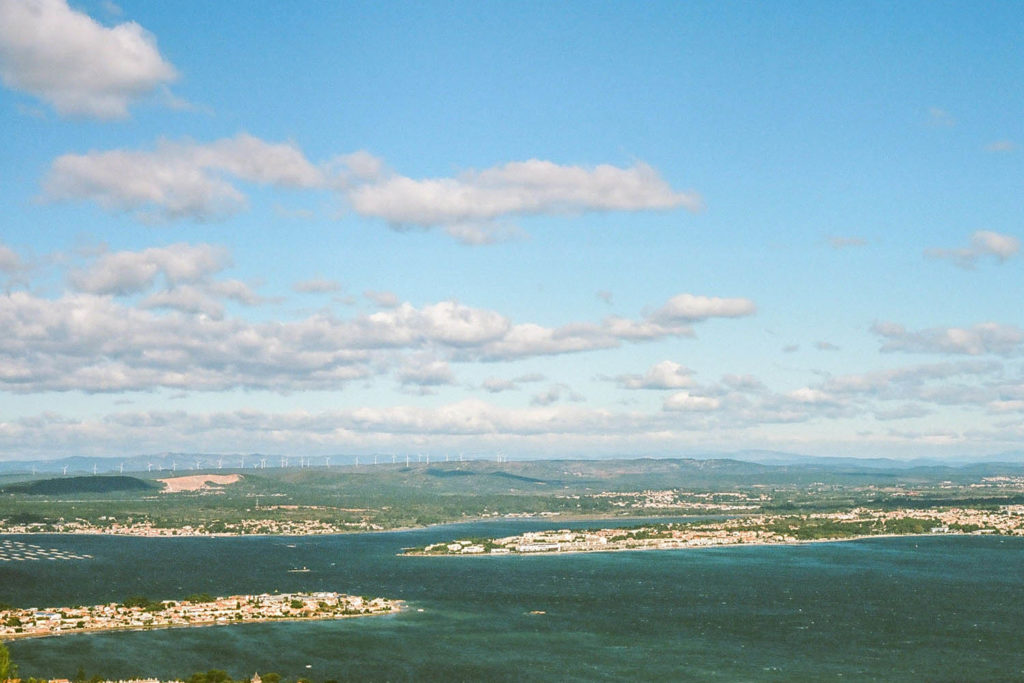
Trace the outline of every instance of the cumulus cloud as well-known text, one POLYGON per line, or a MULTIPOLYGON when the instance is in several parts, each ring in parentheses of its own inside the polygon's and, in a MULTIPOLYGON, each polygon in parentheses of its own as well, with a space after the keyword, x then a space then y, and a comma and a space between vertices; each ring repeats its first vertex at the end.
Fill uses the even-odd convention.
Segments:
POLYGON ((653 365, 644 375, 623 375, 616 378, 617 382, 624 388, 629 389, 679 389, 693 385, 692 370, 672 361, 666 360, 653 365))
POLYGON ((339 193, 357 215, 385 220, 394 229, 439 227, 463 244, 480 245, 523 238, 527 234, 508 220, 531 215, 575 215, 588 212, 701 209, 701 199, 696 193, 675 191, 653 168, 641 162, 622 168, 605 164, 592 167, 575 166, 534 159, 461 174, 450 178, 414 179, 388 171, 383 161, 363 151, 343 156, 315 166, 291 143, 269 143, 245 133, 209 143, 159 141, 153 150, 113 150, 63 155, 53 162, 44 185, 43 198, 52 201, 89 200, 109 211, 129 212, 142 221, 223 219, 244 209, 248 201, 238 181, 289 188, 332 189, 339 193))
POLYGON ((1019 353, 1024 343, 1024 330, 1016 326, 990 322, 976 324, 968 328, 954 327, 943 327, 914 331, 907 330, 903 325, 892 322, 878 322, 873 325, 871 331, 885 340, 880 349, 884 352, 940 353, 978 355, 991 354, 1007 356, 1019 353))
POLYGON ((128 106, 177 79, 176 70, 158 52, 155 38, 135 22, 125 22, 108 29, 87 15, 69 7, 65 0, 3 0, 0 4, 0 80, 10 88, 29 93, 52 105, 59 114, 109 119, 127 117, 128 106))
MULTIPOLYGON (((628 342, 692 335, 690 326, 617 318, 547 327, 529 322, 515 323, 501 313, 446 300, 417 307, 408 304, 344 319, 324 311, 301 320, 257 322, 227 315, 227 301, 253 306, 265 300, 243 282, 221 277, 231 258, 223 248, 205 244, 174 244, 137 251, 101 252, 85 256, 92 261, 71 271, 67 279, 73 290, 53 299, 22 292, 0 298, 0 387, 17 393, 45 390, 120 391, 165 388, 214 391, 235 388, 263 388, 280 391, 337 388, 352 380, 383 374, 397 367, 402 384, 427 386, 451 379, 447 363, 510 360, 607 348, 628 342), (417 361, 425 353, 430 362, 417 361)), ((537 377, 522 375, 517 382, 537 381, 537 377)))
POLYGON ((697 296, 690 294, 680 294, 673 297, 650 317, 652 321, 674 323, 699 321, 714 317, 741 317, 751 315, 756 312, 756 305, 751 300, 743 298, 725 298, 701 296, 697 296))
POLYGON ((415 387, 418 393, 425 394, 434 393, 433 388, 439 386, 455 384, 455 377, 448 363, 444 361, 427 358, 413 358, 399 371, 398 378, 401 385, 405 387, 415 387))
MULTIPOLYGON (((396 174, 372 175, 372 181, 348 185, 345 192, 354 210, 361 215, 379 218, 398 228, 413 226, 424 227, 442 226, 455 236, 470 242, 483 239, 501 219, 540 214, 576 214, 595 211, 631 211, 685 208, 695 212, 703 206, 697 193, 674 191, 652 167, 639 162, 625 169, 605 164, 592 167, 562 165, 548 161, 532 159, 509 163, 480 171, 467 171, 455 177, 415 179, 396 174)), ((383 164, 377 164, 373 170, 380 174, 383 164)), ((359 161, 366 166, 366 158, 359 161)))
POLYGON ((128 295, 139 293, 152 288, 161 275, 168 287, 181 284, 198 282, 224 269, 230 262, 230 256, 224 248, 206 244, 192 245, 181 243, 162 247, 154 247, 139 251, 122 251, 103 255, 86 269, 72 271, 69 278, 72 285, 79 291, 95 294, 128 295))
POLYGON ((925 250, 925 255, 930 258, 951 260, 957 266, 967 269, 973 269, 980 258, 990 257, 999 263, 1003 263, 1016 255, 1020 249, 1020 240, 1015 237, 990 231, 978 231, 972 234, 970 245, 966 247, 953 249, 931 248, 925 250))
POLYGON ((665 399, 662 409, 666 411, 695 412, 714 411, 720 407, 720 401, 718 398, 693 395, 686 391, 682 391, 673 394, 665 399))
POLYGON ((44 198, 50 201, 92 200, 108 211, 126 211, 145 221, 160 221, 186 218, 199 221, 222 219, 240 211, 247 206, 246 197, 233 181, 244 181, 265 185, 294 188, 321 187, 325 181, 321 170, 311 164, 297 147, 289 143, 269 143, 242 132, 237 137, 206 143, 160 141, 153 151, 118 150, 63 155, 54 160, 44 184, 44 198))

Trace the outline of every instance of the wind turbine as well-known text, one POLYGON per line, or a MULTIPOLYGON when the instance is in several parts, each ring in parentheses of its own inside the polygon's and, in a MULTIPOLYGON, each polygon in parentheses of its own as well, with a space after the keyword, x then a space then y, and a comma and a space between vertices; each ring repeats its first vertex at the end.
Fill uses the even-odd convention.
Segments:
POLYGON ((325 467, 328 468, 330 467, 330 458, 329 456, 325 456, 325 467))
POLYGON ((120 465, 119 470, 122 475, 124 471, 124 463, 123 461, 120 465))
POLYGON ((147 465, 147 472, 151 472, 152 470, 153 464, 152 462, 148 462, 147 465))
POLYGON ((93 467, 93 475, 95 476, 97 473, 97 466, 94 462, 93 467))
POLYGON ((223 459, 222 457, 218 459, 218 469, 222 469, 223 467, 223 459))
POLYGON ((266 467, 266 462, 267 462, 266 458, 264 458, 260 460, 260 467, 261 469, 265 469, 266 467))

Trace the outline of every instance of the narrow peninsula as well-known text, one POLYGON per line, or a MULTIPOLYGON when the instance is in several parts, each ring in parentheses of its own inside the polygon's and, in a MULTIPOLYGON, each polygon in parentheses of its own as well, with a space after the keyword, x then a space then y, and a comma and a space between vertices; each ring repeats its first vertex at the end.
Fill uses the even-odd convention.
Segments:
POLYGON ((660 523, 615 528, 537 531, 501 538, 464 538, 405 550, 404 555, 497 555, 520 554, 529 555, 566 553, 680 549, 716 546, 791 544, 816 541, 839 541, 881 536, 936 534, 987 534, 1024 536, 1024 505, 1008 505, 997 510, 957 508, 917 510, 908 509, 886 510, 855 509, 848 512, 823 513, 799 515, 756 515, 717 520, 660 523))
POLYGON ((151 601, 145 598, 130 598, 123 603, 112 603, 87 607, 11 608, 0 609, 0 640, 53 636, 72 633, 225 625, 284 620, 323 620, 397 613, 405 607, 402 601, 377 597, 373 598, 347 595, 334 592, 240 595, 213 598, 207 595, 198 595, 179 601, 151 601))

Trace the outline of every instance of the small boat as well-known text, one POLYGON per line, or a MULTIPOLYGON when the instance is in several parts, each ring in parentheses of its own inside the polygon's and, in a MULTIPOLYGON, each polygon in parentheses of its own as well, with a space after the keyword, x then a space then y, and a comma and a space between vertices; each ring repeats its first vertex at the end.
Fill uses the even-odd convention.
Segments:
POLYGON ((307 573, 311 571, 308 567, 304 566, 300 568, 292 568, 287 571, 290 573, 307 573))

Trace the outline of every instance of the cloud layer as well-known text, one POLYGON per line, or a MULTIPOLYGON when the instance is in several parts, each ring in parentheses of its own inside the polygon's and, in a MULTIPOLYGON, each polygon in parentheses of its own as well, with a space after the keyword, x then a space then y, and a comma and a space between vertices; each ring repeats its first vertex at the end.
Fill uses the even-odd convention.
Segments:
POLYGON ((688 209, 696 212, 702 205, 698 194, 674 191, 652 167, 639 162, 627 168, 604 165, 581 167, 534 159, 461 174, 452 178, 414 179, 386 171, 384 161, 360 151, 319 165, 312 164, 298 147, 290 143, 270 143, 244 133, 209 143, 159 141, 153 150, 114 150, 62 155, 53 162, 44 185, 44 197, 50 201, 91 200, 109 211, 128 212, 143 221, 188 219, 199 221, 224 219, 247 208, 247 196, 240 183, 299 189, 331 189, 338 192, 356 214, 385 221, 395 229, 442 227, 450 235, 465 244, 484 244, 522 237, 523 231, 505 221, 531 215, 573 215, 588 212, 688 209))
MULTIPOLYGON (((529 322, 517 323, 498 312, 449 300, 417 306, 388 297, 389 308, 344 319, 326 310, 295 321, 252 322, 239 315, 227 315, 231 304, 254 305, 263 298, 247 284, 224 277, 231 255, 214 245, 182 243, 142 250, 103 253, 68 274, 71 290, 52 299, 17 290, 0 299, 0 388, 10 391, 76 390, 102 392, 170 388, 211 391, 238 388, 259 388, 285 392, 306 389, 337 389, 350 380, 384 374, 395 368, 402 385, 426 387, 453 383, 449 362, 491 362, 588 351, 639 341, 694 335, 690 324, 715 316, 735 317, 739 310, 754 311, 751 302, 684 295, 692 310, 685 316, 626 318, 612 316, 597 322, 574 322, 551 328, 529 322)), ((677 308, 670 302, 661 310, 677 308)))

